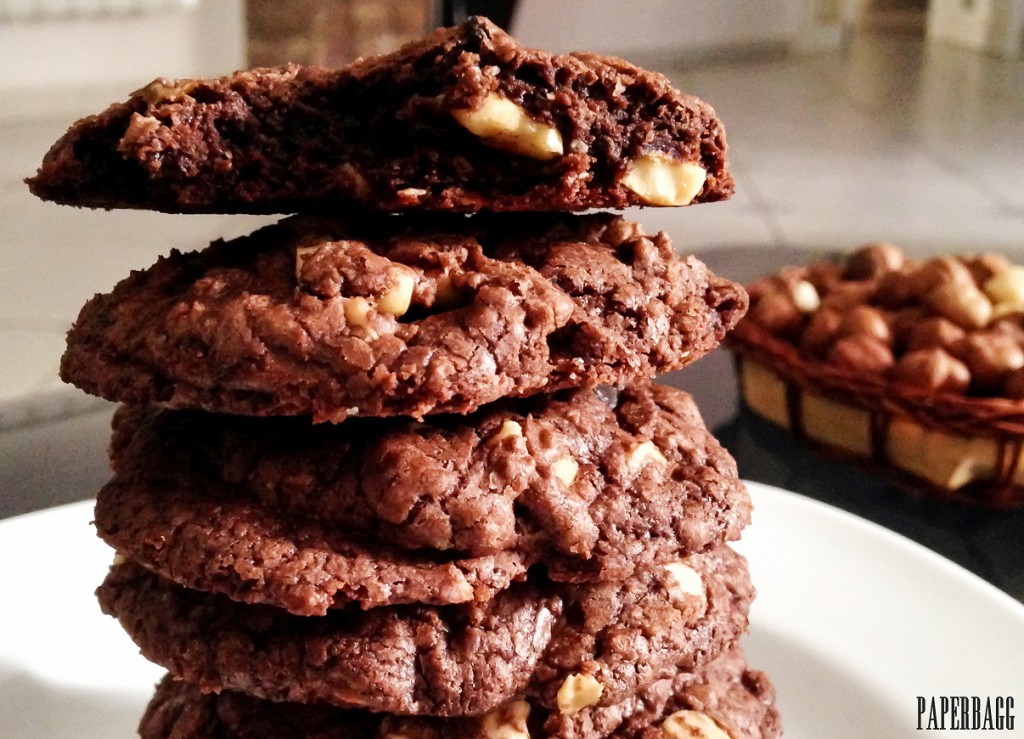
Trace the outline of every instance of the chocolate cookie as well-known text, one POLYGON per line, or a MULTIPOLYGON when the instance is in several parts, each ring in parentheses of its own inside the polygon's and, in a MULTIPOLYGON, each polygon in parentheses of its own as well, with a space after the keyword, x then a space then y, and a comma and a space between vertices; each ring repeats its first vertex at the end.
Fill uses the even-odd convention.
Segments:
POLYGON ((330 607, 356 600, 366 606, 412 601, 447 603, 487 598, 534 563, 542 562, 556 581, 624 580, 645 563, 664 562, 738 537, 750 514, 750 503, 732 459, 705 428, 693 400, 681 391, 643 381, 611 395, 582 390, 501 403, 466 417, 432 416, 424 425, 396 419, 351 419, 340 425, 313 425, 305 418, 253 419, 127 405, 115 414, 112 456, 116 477, 98 495, 95 521, 101 537, 121 552, 185 586, 219 592, 241 601, 271 603, 301 615, 321 615, 330 607))
MULTIPOLYGON (((531 736, 553 739, 598 739, 602 737, 668 739, 662 726, 703 720, 694 714, 703 714, 730 739, 775 739, 782 734, 773 688, 764 674, 747 668, 738 648, 722 655, 697 674, 684 674, 651 686, 644 695, 613 710, 601 708, 603 720, 589 720, 597 710, 584 711, 569 717, 518 699, 481 717, 457 718, 394 717, 318 704, 274 703, 231 692, 203 695, 191 684, 164 677, 138 728, 142 739, 393 739, 400 737, 413 739, 527 739, 531 736)), ((677 736, 691 736, 681 731, 677 736)))
POLYGON ((120 480, 115 477, 97 496, 95 518, 99 535, 113 547, 172 580, 197 589, 223 593, 240 602, 271 603, 300 615, 321 615, 334 606, 355 602, 366 608, 395 603, 447 604, 486 600, 524 576, 529 564, 513 550, 473 558, 401 550, 392 546, 364 541, 357 533, 325 525, 311 519, 289 519, 232 495, 231 487, 198 478, 186 487, 155 479, 120 480))
POLYGON ((625 583, 569 586, 547 583, 539 573, 482 603, 441 607, 410 605, 363 610, 341 609, 319 618, 298 617, 270 607, 242 604, 177 586, 128 561, 114 566, 98 593, 103 612, 116 616, 146 656, 209 693, 232 689, 276 701, 321 702, 382 712, 423 715, 479 715, 521 694, 540 705, 554 707, 567 701, 577 707, 617 704, 659 679, 698 668, 742 635, 753 591, 743 559, 725 548, 645 571, 625 583))
POLYGON ((544 724, 544 735, 551 737, 583 737, 610 736, 627 739, 775 739, 782 736, 781 718, 775 703, 775 690, 766 674, 748 668, 739 649, 735 648, 718 657, 695 674, 681 672, 674 676, 654 683, 637 695, 607 709, 570 716, 552 713, 544 724))
POLYGON ((177 407, 197 407, 216 412, 264 415, 314 414, 317 420, 340 421, 350 415, 414 415, 468 411, 501 398, 650 375, 686 365, 712 349, 746 309, 743 288, 713 276, 696 258, 677 258, 666 235, 645 236, 636 225, 609 215, 525 215, 470 218, 364 217, 353 223, 300 216, 195 254, 174 253, 87 303, 69 334, 61 377, 87 391, 115 401, 156 401, 177 407))
POLYGON ((386 56, 361 60, 338 70, 294 66, 240 72, 217 80, 157 80, 99 114, 79 121, 52 147, 29 186, 38 197, 72 205, 158 209, 169 212, 335 212, 345 205, 384 210, 579 210, 636 205, 676 205, 727 198, 733 189, 723 129, 710 106, 673 88, 667 79, 614 58, 585 53, 562 56, 526 49, 485 19, 474 18, 386 56))
POLYGON ((620 390, 578 390, 491 405, 469 416, 432 416, 426 423, 354 418, 342 424, 311 424, 307 418, 252 418, 170 410, 151 405, 123 405, 114 416, 111 462, 120 479, 157 476, 186 485, 201 478, 236 486, 239 495, 269 509, 368 534, 405 549, 455 550, 473 556, 526 547, 552 549, 556 557, 601 558, 603 579, 619 579, 636 554, 634 539, 671 540, 672 551, 698 551, 721 538, 737 538, 750 509, 732 459, 705 428, 694 401, 684 391, 640 381, 620 390), (611 558, 617 555, 625 560, 609 572, 611 558), (621 540, 610 541, 601 534, 620 534, 621 540))

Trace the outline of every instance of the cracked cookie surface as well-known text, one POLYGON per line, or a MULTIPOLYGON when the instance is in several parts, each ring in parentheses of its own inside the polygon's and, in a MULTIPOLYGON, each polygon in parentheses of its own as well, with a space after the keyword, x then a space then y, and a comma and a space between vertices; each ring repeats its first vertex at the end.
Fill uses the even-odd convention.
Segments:
POLYGON ((321 618, 298 617, 274 608, 242 604, 179 587, 128 561, 115 565, 97 593, 104 612, 116 616, 146 656, 206 691, 235 690, 276 701, 321 702, 382 712, 421 715, 479 715, 521 694, 538 704, 553 708, 562 697, 562 685, 570 675, 588 675, 602 687, 592 704, 616 705, 657 680, 698 668, 735 642, 746 629, 748 608, 754 595, 744 559, 724 547, 666 567, 652 567, 625 582, 575 586, 546 583, 539 573, 482 603, 440 607, 416 605, 336 610, 321 618), (696 583, 685 587, 677 576, 680 566, 688 569, 696 583))
POLYGON ((686 365, 713 349, 746 310, 743 288, 713 276, 699 260, 676 256, 666 235, 647 236, 634 224, 606 214, 576 216, 535 214, 465 218, 364 217, 352 222, 306 217, 292 218, 233 241, 216 243, 202 252, 170 255, 87 303, 70 332, 62 366, 62 379, 112 401, 147 402, 248 415, 313 415, 317 420, 340 421, 351 415, 388 416, 470 411, 501 398, 649 376, 686 365))
POLYGON ((650 686, 643 695, 614 707, 587 710, 569 718, 518 699, 482 717, 458 718, 395 717, 319 704, 272 703, 233 692, 203 695, 191 684, 164 677, 138 728, 142 739, 213 739, 228 736, 240 739, 368 739, 493 739, 497 736, 545 736, 554 739, 599 739, 604 736, 625 739, 664 739, 662 724, 677 711, 694 711, 705 715, 733 739, 775 739, 783 734, 775 699, 775 691, 765 674, 747 667, 741 652, 733 648, 695 674, 684 673, 650 686))
POLYGON ((117 550, 184 586, 221 593, 238 600, 277 605, 300 615, 318 615, 354 600, 367 607, 400 602, 453 603, 487 599, 542 561, 553 581, 621 581, 644 565, 663 562, 737 538, 750 517, 750 503, 732 459, 705 428, 692 397, 678 390, 641 381, 617 392, 582 390, 500 403, 466 417, 432 416, 423 425, 397 419, 351 419, 340 425, 310 424, 308 419, 256 419, 164 410, 148 406, 125 406, 115 415, 112 457, 116 477, 98 494, 95 520, 99 534, 117 550))

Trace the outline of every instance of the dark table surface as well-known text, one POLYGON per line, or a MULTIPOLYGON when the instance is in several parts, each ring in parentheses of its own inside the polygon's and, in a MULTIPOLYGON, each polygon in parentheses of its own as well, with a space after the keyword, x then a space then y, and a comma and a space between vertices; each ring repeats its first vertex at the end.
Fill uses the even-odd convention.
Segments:
MULTIPOLYGON (((832 457, 805 444, 740 408, 731 356, 720 349, 693 366, 663 377, 664 382, 686 389, 695 396, 710 427, 736 458, 742 477, 810 496, 882 525, 924 545, 967 568, 1022 601, 1024 596, 1024 511, 992 512, 960 504, 938 502, 909 493, 882 474, 832 457)), ((0 518, 92 497, 108 477, 105 456, 112 406, 51 422, 30 424, 0 433, 0 518)), ((746 283, 785 264, 808 260, 810 251, 741 249, 719 250, 702 256, 716 272, 746 283)))

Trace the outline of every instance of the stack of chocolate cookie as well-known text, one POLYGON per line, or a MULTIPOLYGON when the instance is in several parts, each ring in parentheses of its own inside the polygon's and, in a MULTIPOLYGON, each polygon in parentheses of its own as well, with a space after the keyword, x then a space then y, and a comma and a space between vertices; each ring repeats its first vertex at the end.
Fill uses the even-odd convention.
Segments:
POLYGON ((212 81, 157 81, 101 114, 78 123, 53 147, 30 186, 41 197, 69 204, 189 212, 299 213, 253 234, 190 254, 175 253, 89 302, 72 328, 61 374, 82 389, 119 402, 111 448, 114 477, 98 495, 95 526, 120 555, 98 593, 103 610, 117 617, 146 656, 169 669, 139 727, 143 737, 691 737, 772 738, 780 733, 772 688, 764 676, 747 668, 737 647, 753 592, 744 561, 726 546, 749 520, 750 504, 730 457, 707 431, 690 397, 648 379, 691 362, 715 347, 747 307, 744 291, 674 252, 669 240, 610 214, 571 215, 569 211, 634 204, 675 205, 726 198, 731 191, 722 130, 711 108, 623 61, 590 55, 555 56, 525 49, 485 20, 473 19, 392 54, 333 71, 295 67, 247 72, 212 81))

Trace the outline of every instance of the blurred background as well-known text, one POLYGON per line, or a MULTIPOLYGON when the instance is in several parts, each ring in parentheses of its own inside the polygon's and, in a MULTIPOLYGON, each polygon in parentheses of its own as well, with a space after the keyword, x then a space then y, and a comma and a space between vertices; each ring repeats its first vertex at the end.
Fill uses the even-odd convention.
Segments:
MULTIPOLYGON (((56 374, 65 332, 85 300, 173 248, 190 250, 249 231, 269 218, 82 211, 35 201, 21 182, 73 120, 98 111, 156 77, 216 76, 246 66, 298 62, 338 65, 359 56, 387 51, 458 15, 482 11, 530 45, 557 51, 584 49, 620 55, 668 74, 679 87, 714 104, 726 126, 738 192, 731 202, 630 213, 650 229, 667 229, 681 251, 696 252, 723 275, 743 281, 828 251, 848 251, 865 242, 891 240, 915 254, 996 250, 1024 263, 1024 0, 733 0, 723 4, 688 0, 464 2, 417 0, 0 0, 0 516, 92 495, 107 476, 104 452, 111 406, 60 384, 56 374)), ((696 393, 710 422, 736 454, 746 476, 800 489, 793 465, 772 462, 800 454, 799 449, 764 455, 765 445, 786 445, 755 422, 736 425, 737 405, 728 358, 720 351, 678 380, 696 393)), ((1017 562, 977 563, 984 542, 1021 519, 947 521, 939 512, 917 537, 978 571, 1003 567, 1002 586, 1024 594, 1024 552, 1016 551, 1017 562), (950 529, 969 525, 968 536, 950 537, 950 529), (970 535, 984 540, 972 549, 970 535)), ((827 480, 835 468, 806 462, 803 475, 827 480)), ((920 519, 920 511, 897 508, 874 515, 920 519)))

